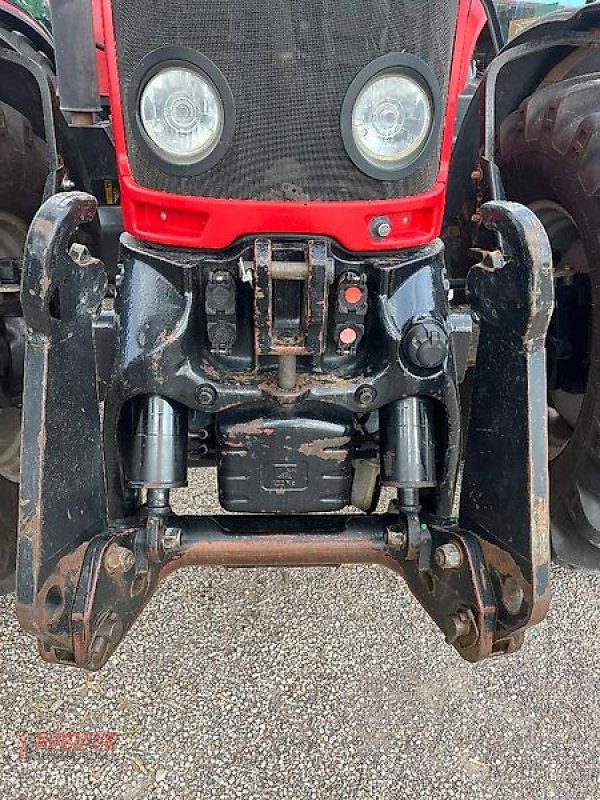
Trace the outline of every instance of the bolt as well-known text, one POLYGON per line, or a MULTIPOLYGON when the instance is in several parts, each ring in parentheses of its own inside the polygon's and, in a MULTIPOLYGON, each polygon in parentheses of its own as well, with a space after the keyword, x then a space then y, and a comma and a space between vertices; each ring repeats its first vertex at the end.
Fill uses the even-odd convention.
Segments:
POLYGON ((222 284, 229 281, 230 276, 228 271, 223 270, 218 270, 213 272, 211 276, 211 281, 217 284, 222 284))
POLYGON ((162 541, 162 547, 165 552, 178 549, 181 545, 182 528, 169 527, 164 530, 162 541))
POLYGON ((408 538, 406 529, 398 525, 388 526, 385 532, 385 541, 388 546, 396 550, 404 550, 407 546, 408 542, 408 538))
POLYGON ((459 640, 468 636, 473 631, 473 623, 469 613, 464 609, 462 609, 448 617, 448 624, 446 630, 446 640, 447 644, 453 644, 459 640))
POLYGON ((377 398, 377 392, 374 387, 365 385, 360 387, 356 392, 355 395, 356 402, 361 406, 366 407, 370 406, 377 398))
POLYGON ((85 245, 76 242, 72 244, 69 250, 69 255, 74 262, 84 267, 91 259, 91 255, 88 249, 85 245))
POLYGON ((480 182, 483 178, 483 172, 481 168, 476 168, 478 169, 473 170, 470 177, 473 182, 480 182))
POLYGON ((124 574, 131 570, 135 564, 135 558, 133 553, 128 549, 122 546, 115 544, 111 544, 105 553, 104 558, 104 564, 107 571, 111 574, 124 574))
POLYGON ((69 192, 75 189, 75 183, 70 177, 64 176, 61 182, 60 189, 65 192, 69 192))
POLYGON ((199 387, 195 392, 195 396, 198 403, 203 406, 212 406, 215 402, 217 398, 217 392, 213 387, 208 385, 204 385, 199 387))
POLYGON ((483 219, 481 214, 477 213, 476 213, 471 216, 471 222, 475 225, 481 225, 483 219))
POLYGON ((461 566, 463 559, 463 555, 459 546, 452 542, 450 542, 437 548, 434 555, 435 562, 440 568, 445 570, 456 569, 461 566))
POLYGON ((92 670, 100 669, 104 662, 109 644, 109 643, 103 636, 97 636, 94 640, 90 648, 89 655, 89 664, 92 670))
POLYGON ((123 626, 115 612, 109 612, 99 621, 89 649, 89 666, 93 669, 99 669, 106 661, 109 654, 109 649, 120 641, 123 633, 123 626))
POLYGON ((371 233, 374 239, 384 239, 389 237, 392 231, 392 226, 390 220, 386 217, 376 217, 371 224, 371 233))

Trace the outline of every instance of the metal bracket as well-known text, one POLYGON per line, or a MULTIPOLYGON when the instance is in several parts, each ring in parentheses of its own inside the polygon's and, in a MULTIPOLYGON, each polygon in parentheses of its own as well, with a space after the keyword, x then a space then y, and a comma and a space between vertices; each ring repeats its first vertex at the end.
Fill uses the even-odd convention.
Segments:
POLYGON ((273 257, 273 245, 269 240, 259 239, 255 245, 255 323, 256 351, 258 355, 320 355, 324 349, 327 325, 327 296, 333 276, 333 265, 327 242, 319 240, 309 241, 305 262, 277 262, 273 257), (303 317, 301 329, 293 340, 278 335, 275 313, 274 284, 276 280, 301 281, 303 285, 303 317))
POLYGON ((549 601, 550 559, 545 339, 553 307, 552 255, 547 236, 539 220, 529 209, 515 203, 495 202, 481 206, 483 224, 501 234, 506 250, 503 258, 480 263, 470 271, 467 281, 472 307, 481 320, 460 507, 460 525, 478 535, 498 597, 502 599, 497 625, 508 630, 537 623, 545 616, 549 601))
POLYGON ((78 227, 93 220, 97 201, 89 195, 74 193, 53 196, 43 205, 33 221, 26 243, 21 301, 28 329, 26 345, 17 588, 17 612, 22 626, 33 633, 43 632, 58 648, 71 649, 71 620, 70 607, 85 551, 91 538, 107 529, 107 519, 103 469, 103 456, 96 377, 93 320, 106 290, 106 278, 102 264, 80 246, 71 249, 70 244, 78 227))

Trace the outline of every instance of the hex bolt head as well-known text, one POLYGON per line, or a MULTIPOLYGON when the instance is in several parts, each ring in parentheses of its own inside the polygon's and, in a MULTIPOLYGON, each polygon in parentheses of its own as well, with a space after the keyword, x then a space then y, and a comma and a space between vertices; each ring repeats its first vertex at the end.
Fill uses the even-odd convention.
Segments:
POLYGON ((92 257, 88 249, 85 245, 76 242, 72 244, 69 250, 69 255, 74 262, 83 266, 89 263, 92 257))
POLYGON ((381 216, 374 219, 371 224, 371 235, 376 239, 386 239, 391 235, 392 227, 390 220, 387 217, 381 216))
POLYGON ((377 392, 374 387, 365 385, 360 387, 356 392, 355 395, 356 402, 363 407, 368 407, 376 400, 377 396, 377 392))
POLYGON ((116 544, 111 544, 105 553, 104 558, 104 564, 107 571, 111 574, 124 574, 130 571, 135 565, 135 557, 131 550, 116 544))
POLYGON ((217 396, 217 391, 211 386, 205 385, 198 388, 195 393, 195 397, 200 406, 212 406, 216 402, 217 396))
POLYGON ((434 560, 438 567, 445 570, 457 569, 462 565, 463 559, 462 549, 452 541, 437 548, 434 554, 434 560))

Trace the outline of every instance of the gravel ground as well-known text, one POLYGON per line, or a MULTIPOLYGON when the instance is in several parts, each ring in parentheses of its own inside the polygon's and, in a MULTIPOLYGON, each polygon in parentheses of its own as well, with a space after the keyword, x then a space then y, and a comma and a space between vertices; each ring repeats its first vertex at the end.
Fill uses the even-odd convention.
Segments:
MULTIPOLYGON (((530 634, 520 654, 471 667, 459 659, 395 575, 377 568, 348 567, 339 569, 228 571, 223 569, 185 570, 171 577, 105 670, 94 676, 42 664, 32 641, 17 628, 11 598, 0 599, 0 798, 10 800, 46 798, 98 798, 116 800, 139 798, 252 798, 256 800, 378 798, 467 798, 593 800, 600 798, 600 579, 554 571, 555 600, 549 620, 530 634), (117 731, 121 736, 114 754, 19 754, 22 731, 117 731)), ((214 503, 213 475, 198 476, 179 509, 214 503)))

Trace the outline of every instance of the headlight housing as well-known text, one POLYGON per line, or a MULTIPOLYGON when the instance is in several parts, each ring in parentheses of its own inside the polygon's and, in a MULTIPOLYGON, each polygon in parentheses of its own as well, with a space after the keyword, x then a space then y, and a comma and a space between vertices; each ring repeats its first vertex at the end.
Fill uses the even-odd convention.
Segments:
POLYGON ((439 127, 440 107, 440 93, 434 75, 425 63, 407 54, 391 54, 375 60, 357 75, 346 94, 342 110, 342 134, 347 152, 358 168, 372 177, 384 180, 397 180, 416 166, 426 153, 435 131, 439 127))
POLYGON ((235 109, 232 94, 226 80, 215 64, 201 54, 189 49, 166 47, 150 53, 139 65, 134 76, 136 89, 132 96, 131 112, 137 122, 136 134, 154 160, 158 162, 164 171, 179 175, 196 175, 212 167, 222 156, 231 143, 235 126, 235 109))

